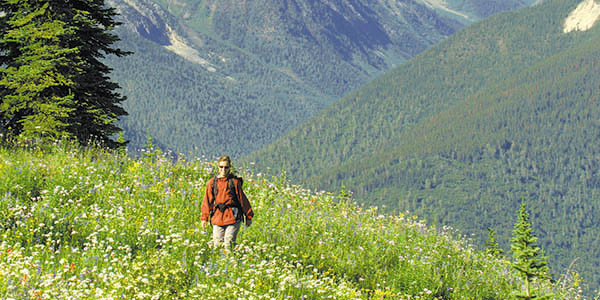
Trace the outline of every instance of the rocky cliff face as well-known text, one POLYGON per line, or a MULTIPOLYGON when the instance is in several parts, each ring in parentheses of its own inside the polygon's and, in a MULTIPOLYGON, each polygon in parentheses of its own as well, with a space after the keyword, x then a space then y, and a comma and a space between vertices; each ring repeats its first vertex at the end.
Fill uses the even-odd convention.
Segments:
POLYGON ((122 26, 131 31, 137 32, 141 36, 160 45, 170 45, 169 32, 166 22, 176 23, 176 19, 156 4, 150 1, 144 0, 110 0, 106 3, 116 8, 121 16, 120 20, 123 22, 122 26))

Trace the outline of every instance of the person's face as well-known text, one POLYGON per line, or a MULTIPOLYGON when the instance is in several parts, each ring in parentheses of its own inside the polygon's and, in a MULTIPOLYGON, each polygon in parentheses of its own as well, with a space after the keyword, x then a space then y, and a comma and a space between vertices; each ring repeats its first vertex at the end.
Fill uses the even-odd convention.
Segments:
POLYGON ((219 176, 222 177, 226 177, 230 172, 230 164, 226 161, 222 161, 218 163, 219 172, 219 176))

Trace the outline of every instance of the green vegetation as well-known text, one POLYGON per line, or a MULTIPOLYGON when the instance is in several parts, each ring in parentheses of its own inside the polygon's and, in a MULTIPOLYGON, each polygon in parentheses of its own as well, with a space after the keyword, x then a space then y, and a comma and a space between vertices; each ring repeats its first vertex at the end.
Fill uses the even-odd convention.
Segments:
POLYGON ((487 253, 492 256, 497 258, 501 258, 504 257, 504 250, 501 249, 496 239, 496 232, 488 227, 488 239, 485 243, 486 253, 487 253))
POLYGON ((526 203, 523 201, 519 210, 517 220, 514 227, 511 248, 515 260, 512 266, 519 272, 524 279, 525 283, 525 288, 523 293, 516 293, 517 298, 522 299, 549 299, 552 295, 537 295, 538 291, 532 288, 532 284, 539 279, 549 278, 547 263, 542 251, 536 244, 538 238, 533 234, 532 223, 529 218, 529 214, 526 209, 526 203))
MULTIPOLYGON (((296 0, 291 2, 255 1, 235 2, 172 0, 136 0, 136 8, 120 0, 115 0, 123 22, 116 32, 122 39, 120 47, 135 53, 123 59, 106 59, 114 70, 111 77, 121 85, 129 100, 123 103, 129 115, 120 121, 132 148, 143 148, 147 134, 153 136, 157 144, 164 149, 213 157, 226 153, 236 157, 258 151, 295 127, 313 116, 345 94, 443 39, 468 23, 482 16, 473 13, 470 19, 456 20, 417 2, 379 1, 367 3, 363 1, 318 1, 296 0), (206 63, 194 63, 166 50, 171 32, 177 33, 206 63), (219 130, 223 119, 232 120, 230 127, 219 130)), ((497 5, 492 12, 515 7, 524 3, 503 0, 507 5, 497 5)), ((467 4, 455 3, 462 8, 467 4)))
POLYGON ((117 31, 122 40, 119 46, 136 53, 123 59, 108 59, 107 63, 114 69, 112 78, 121 84, 129 100, 123 104, 130 115, 120 123, 133 147, 143 147, 147 133, 152 136, 163 149, 216 157, 224 152, 238 157, 259 150, 326 107, 345 94, 392 67, 401 63, 464 26, 454 20, 437 14, 422 4, 410 2, 399 4, 395 1, 376 2, 318 1, 297 0, 292 2, 254 1, 236 2, 202 1, 138 0, 136 4, 139 11, 121 1, 116 1, 124 23, 117 31), (178 33, 206 64, 194 63, 166 50, 164 46, 169 44, 168 36, 170 31, 178 33), (229 128, 221 128, 222 119, 233 120, 229 128))
MULTIPOLYGON (((81 149, 59 143, 43 151, 35 149, 0 148, 0 298, 39 299, 69 298, 88 299, 114 298, 125 299, 219 299, 240 297, 246 299, 508 299, 526 283, 513 270, 508 262, 477 251, 453 229, 429 227, 415 217, 405 214, 389 215, 375 208, 365 208, 354 203, 345 190, 338 196, 326 193, 316 193, 287 183, 281 178, 269 179, 237 169, 244 179, 244 187, 256 212, 254 224, 240 232, 238 248, 230 256, 208 247, 210 232, 201 231, 199 219, 201 201, 206 183, 215 172, 213 164, 197 159, 172 159, 149 150, 137 160, 122 152, 97 149, 81 149)), ((545 280, 535 281, 536 289, 554 294, 553 299, 581 299, 578 289, 573 286, 573 274, 568 273, 556 283, 545 280)))
POLYGON ((117 118, 126 114, 119 103, 126 99, 115 92, 119 85, 110 81, 106 74, 111 70, 98 60, 109 54, 120 56, 128 54, 111 46, 118 38, 110 32, 116 24, 114 20, 115 13, 113 9, 104 7, 104 0, 76 1, 66 5, 49 1, 7 0, 0 5, 0 92, 2 98, 0 105, 0 137, 3 141, 15 139, 37 139, 50 141, 67 136, 74 138, 84 145, 93 140, 112 147, 120 146, 110 138, 120 130, 115 124, 117 118))
POLYGON ((203 56, 211 61, 210 67, 215 68, 215 72, 208 71, 207 66, 192 63, 177 55, 166 50, 159 45, 125 29, 124 25, 117 31, 122 40, 117 45, 136 53, 127 57, 107 59, 107 64, 114 68, 111 77, 123 87, 123 92, 129 99, 122 104, 128 115, 119 121, 134 148, 144 148, 147 134, 152 136, 161 148, 175 150, 184 153, 195 153, 210 156, 216 156, 226 153, 235 156, 257 150, 263 145, 271 142, 320 110, 329 102, 333 101, 332 97, 318 92, 274 69, 265 65, 254 56, 246 54, 219 41, 206 37, 205 52, 214 54, 203 56), (217 58, 216 51, 223 59, 217 58))
POLYGON ((563 33, 563 21, 580 1, 546 1, 534 7, 500 14, 471 26, 354 92, 265 149, 247 157, 246 162, 255 162, 256 171, 285 169, 290 179, 311 188, 335 191, 343 184, 366 204, 385 206, 392 211, 409 211, 439 226, 450 225, 463 231, 475 234, 476 244, 483 245, 489 228, 495 229, 500 247, 508 248, 513 212, 518 209, 521 197, 530 199, 528 207, 536 218, 535 231, 539 232, 540 246, 548 251, 548 260, 554 274, 565 270, 575 259, 580 258, 574 268, 580 272, 590 291, 600 287, 600 242, 597 233, 600 226, 597 200, 600 196, 600 164, 597 143, 600 132, 598 97, 600 90, 598 67, 600 63, 600 25, 584 32, 563 33))
POLYGON ((62 38, 73 31, 65 23, 58 20, 48 20, 44 18, 48 10, 48 3, 40 7, 29 7, 21 13, 15 14, 12 18, 6 17, 1 43, 6 52, 2 59, 6 67, 0 69, 2 76, 0 82, 3 96, 0 108, 2 141, 9 135, 21 135, 26 138, 46 138, 55 139, 64 135, 67 125, 64 121, 72 110, 73 94, 59 94, 46 92, 52 89, 70 90, 75 84, 66 74, 55 71, 73 65, 73 61, 69 60, 69 56, 77 51, 73 48, 66 48, 59 45, 62 38), (12 55, 15 59, 9 59, 12 55))

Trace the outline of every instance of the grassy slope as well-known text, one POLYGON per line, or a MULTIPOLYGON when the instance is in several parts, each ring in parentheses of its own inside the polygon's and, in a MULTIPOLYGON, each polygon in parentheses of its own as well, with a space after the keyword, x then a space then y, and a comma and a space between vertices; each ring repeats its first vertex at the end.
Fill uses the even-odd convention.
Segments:
MULTIPOLYGON (((475 250, 451 228, 441 230, 429 227, 412 217, 383 215, 374 208, 364 209, 347 198, 312 192, 277 179, 269 180, 258 175, 244 174, 246 191, 256 211, 255 223, 241 232, 238 247, 233 255, 224 255, 207 247, 210 234, 199 227, 199 208, 204 186, 213 172, 211 164, 196 159, 171 161, 160 155, 135 161, 126 155, 96 150, 76 150, 59 146, 49 152, 0 149, 0 297, 26 299, 147 299, 157 296, 161 299, 219 299, 237 297, 248 299, 385 299, 505 299, 522 285, 505 261, 493 259, 475 250)), ((544 282, 544 286, 552 289, 556 299, 578 299, 576 289, 566 281, 560 281, 553 288, 544 282)))

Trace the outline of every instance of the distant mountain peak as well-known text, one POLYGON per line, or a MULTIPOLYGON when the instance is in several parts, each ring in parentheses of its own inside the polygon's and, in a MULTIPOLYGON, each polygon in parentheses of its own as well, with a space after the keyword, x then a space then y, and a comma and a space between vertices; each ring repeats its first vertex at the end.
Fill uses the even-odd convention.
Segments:
POLYGON ((584 0, 573 10, 565 20, 564 31, 566 33, 577 30, 580 31, 585 31, 589 29, 593 26, 600 16, 600 5, 594 0, 584 0))

